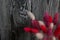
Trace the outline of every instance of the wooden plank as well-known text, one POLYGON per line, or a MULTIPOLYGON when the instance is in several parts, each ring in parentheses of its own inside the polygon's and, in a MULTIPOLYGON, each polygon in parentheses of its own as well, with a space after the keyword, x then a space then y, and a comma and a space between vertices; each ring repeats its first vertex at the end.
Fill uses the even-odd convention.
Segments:
POLYGON ((36 19, 41 20, 42 20, 42 18, 43 14, 46 9, 46 8, 47 4, 46 6, 47 1, 45 0, 46 1, 41 0, 37 0, 36 2, 36 0, 32 0, 32 12, 35 14, 36 18, 36 19))
POLYGON ((58 12, 59 2, 59 0, 49 0, 49 11, 52 16, 56 13, 54 12, 58 12))
POLYGON ((9 17, 10 19, 9 15, 8 11, 9 13, 9 9, 7 8, 8 6, 8 2, 10 1, 6 0, 2 0, 0 1, 2 6, 0 6, 2 11, 1 13, 2 21, 1 19, 2 23, 1 26, 2 24, 1 29, 1 40, 9 40, 9 33, 11 25, 10 22, 9 17))

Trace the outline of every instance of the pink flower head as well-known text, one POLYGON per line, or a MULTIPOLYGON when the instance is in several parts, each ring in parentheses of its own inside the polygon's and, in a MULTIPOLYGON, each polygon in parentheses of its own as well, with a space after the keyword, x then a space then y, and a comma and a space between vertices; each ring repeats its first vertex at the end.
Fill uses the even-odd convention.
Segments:
POLYGON ((38 21, 38 20, 35 20, 35 17, 32 18, 32 16, 30 14, 32 20, 31 20, 31 26, 32 26, 32 28, 26 27, 24 29, 25 32, 31 32, 31 33, 34 33, 35 36, 37 36, 38 39, 42 38, 44 34, 43 35, 40 33, 40 31, 43 31, 43 33, 45 33, 46 36, 44 38, 43 40, 53 40, 58 38, 60 40, 60 36, 59 35, 60 35, 60 24, 56 28, 53 33, 54 25, 56 25, 58 21, 59 14, 58 13, 55 13, 54 18, 52 19, 52 16, 50 16, 47 11, 45 13, 43 18, 43 21, 38 21), (43 21, 45 21, 43 22, 43 21))
POLYGON ((52 36, 53 34, 52 29, 48 29, 48 33, 47 31, 48 36, 52 36))
POLYGON ((31 24, 32 22, 32 27, 38 29, 39 25, 39 24, 37 20, 32 20, 31 24))
POLYGON ((58 21, 59 17, 58 11, 57 13, 55 13, 53 21, 54 25, 56 25, 58 21))
POLYGON ((43 19, 47 27, 51 24, 49 23, 52 23, 52 17, 49 15, 48 15, 47 11, 44 15, 43 19))

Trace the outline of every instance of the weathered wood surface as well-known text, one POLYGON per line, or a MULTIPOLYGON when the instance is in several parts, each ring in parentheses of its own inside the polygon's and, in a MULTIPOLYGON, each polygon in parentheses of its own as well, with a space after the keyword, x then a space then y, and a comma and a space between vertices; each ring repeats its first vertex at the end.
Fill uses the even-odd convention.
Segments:
POLYGON ((11 27, 10 20, 9 7, 9 0, 0 0, 0 31, 1 29, 0 33, 0 37, 1 39, 0 40, 9 40, 9 34, 11 27))
MULTIPOLYGON (((30 11, 33 12, 36 17, 36 19, 41 20, 42 20, 44 12, 47 10, 53 17, 55 13, 55 12, 59 11, 60 12, 59 10, 60 10, 60 9, 58 9, 60 7, 59 2, 60 4, 60 0, 0 0, 0 33, 1 37, 0 35, 1 40, 12 40, 14 39, 10 39, 9 34, 10 36, 10 32, 11 30, 14 31, 13 29, 19 27, 20 29, 20 27, 17 23, 16 25, 16 21, 20 23, 21 21, 21 23, 25 25, 24 23, 25 23, 27 22, 23 19, 26 18, 26 20, 28 20, 28 16, 26 14, 24 10, 25 10, 25 9, 30 11), (11 14, 13 18, 10 20, 11 14), (21 15, 22 14, 24 15, 21 15), (12 21, 12 19, 13 19, 13 20, 12 21), (22 22, 22 20, 23 20, 23 21, 22 22)), ((17 39, 17 37, 15 37, 16 39, 14 40, 34 40, 30 38, 32 37, 32 34, 23 32, 19 32, 19 36, 20 35, 17 39)), ((35 40, 37 40, 36 37, 35 40)), ((22 29, 22 26, 21 27, 22 29)), ((16 35, 15 34, 15 36, 16 36, 16 35)))

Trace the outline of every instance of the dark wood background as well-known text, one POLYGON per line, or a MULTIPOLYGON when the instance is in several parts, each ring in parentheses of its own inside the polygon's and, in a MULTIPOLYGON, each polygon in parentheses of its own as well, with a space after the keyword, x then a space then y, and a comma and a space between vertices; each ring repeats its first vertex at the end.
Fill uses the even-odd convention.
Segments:
MULTIPOLYGON (((32 14, 33 12, 36 17, 36 19, 41 20, 42 20, 43 15, 45 11, 48 11, 51 16, 52 14, 52 18, 54 16, 55 12, 60 12, 60 0, 0 0, 0 39, 3 40, 39 40, 35 38, 33 39, 31 38, 33 38, 32 34, 24 32, 19 32, 20 37, 19 35, 19 37, 16 36, 17 34, 15 29, 18 27, 19 28, 23 28, 25 26, 21 27, 23 26, 20 27, 16 22, 21 22, 23 25, 25 23, 24 18, 24 16, 27 20, 26 16, 26 12, 23 10, 28 10, 32 12, 32 14), (23 15, 22 16, 22 14, 23 14, 23 15), (23 21, 22 22, 22 20, 23 20, 23 21), (14 36, 14 34, 15 34, 15 35, 14 36), (12 37, 12 35, 13 35, 13 36, 12 37), (15 38, 14 39, 14 37, 15 37, 15 38)), ((21 30, 22 30, 23 29, 21 29, 21 30)))

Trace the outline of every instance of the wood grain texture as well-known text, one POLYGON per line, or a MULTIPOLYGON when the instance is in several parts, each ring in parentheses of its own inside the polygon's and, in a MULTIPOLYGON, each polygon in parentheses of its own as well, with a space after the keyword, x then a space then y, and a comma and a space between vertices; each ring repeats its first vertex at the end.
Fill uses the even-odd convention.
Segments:
POLYGON ((9 33, 11 28, 10 19, 9 9, 8 6, 9 8, 9 3, 8 2, 10 1, 6 0, 0 0, 0 5, 1 3, 0 8, 1 14, 0 12, 1 16, 0 23, 1 21, 0 27, 1 31, 0 36, 1 34, 1 40, 9 40, 9 33))

